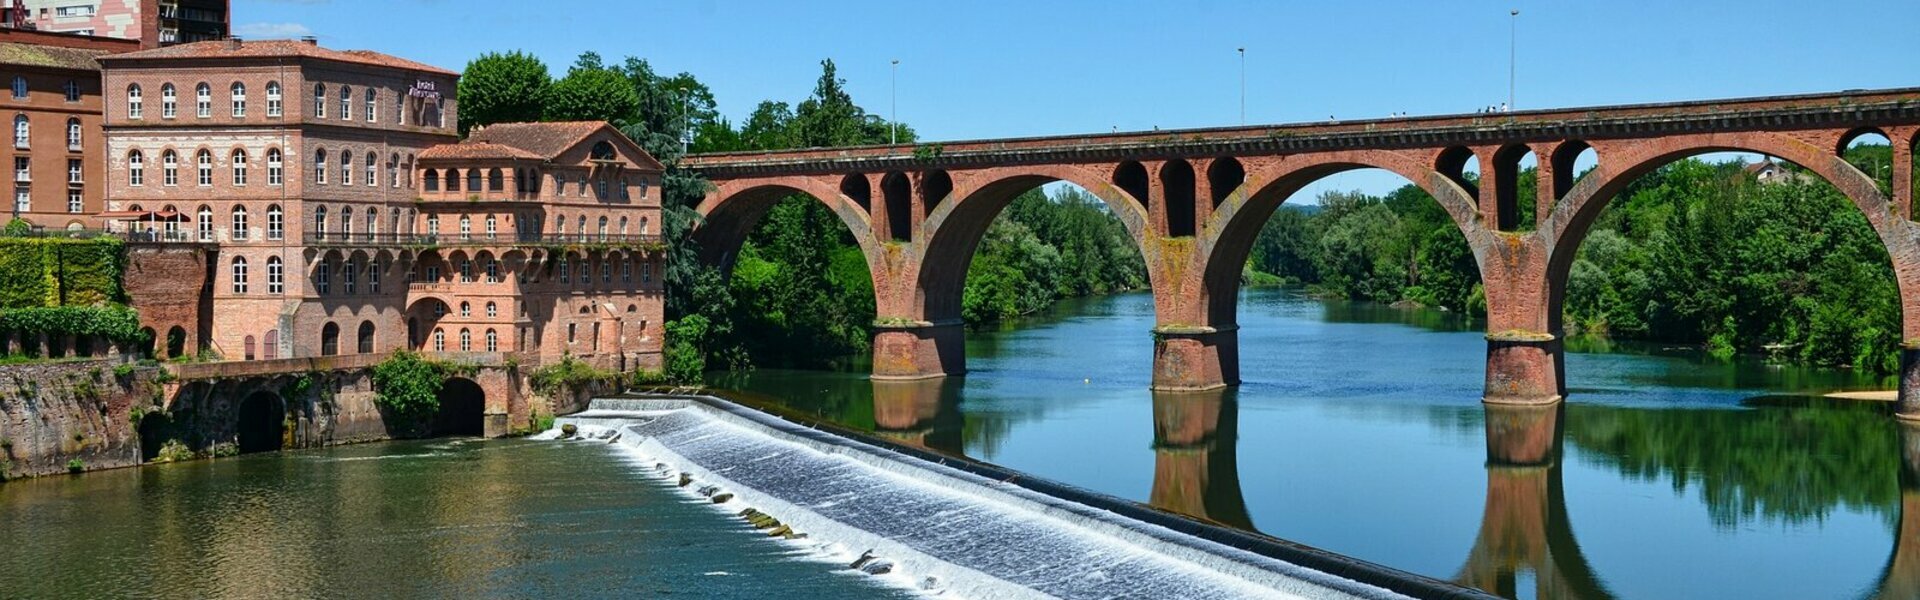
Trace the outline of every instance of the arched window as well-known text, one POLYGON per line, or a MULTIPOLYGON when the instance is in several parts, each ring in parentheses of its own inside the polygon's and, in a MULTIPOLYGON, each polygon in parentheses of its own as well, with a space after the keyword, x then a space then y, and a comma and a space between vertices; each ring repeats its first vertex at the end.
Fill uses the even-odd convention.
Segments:
POLYGON ((168 186, 176 186, 178 179, 178 161, 176 152, 170 149, 163 151, 162 157, 163 177, 163 185, 168 186))
POLYGON ((232 108, 232 116, 236 118, 241 118, 246 116, 246 88, 244 84, 240 82, 234 82, 230 88, 232 108))
POLYGON ((377 155, 371 151, 365 154, 364 165, 364 178, 367 186, 372 187, 377 187, 379 181, 377 167, 377 155))
POLYGON ((444 330, 436 328, 433 334, 433 350, 437 352, 445 352, 445 334, 444 330))
POLYGON ((30 125, 28 117, 23 114, 18 114, 14 120, 14 146, 18 149, 26 149, 30 147, 30 125))
POLYGON ((602 216, 598 218, 597 227, 597 233, 599 238, 603 241, 607 238, 609 221, 607 216, 602 216))
POLYGON ((138 150, 129 151, 128 158, 128 174, 130 186, 143 186, 144 182, 144 158, 143 153, 138 150))
POLYGON ((211 86, 204 82, 197 84, 195 89, 196 97, 196 113, 198 118, 208 118, 212 115, 211 106, 211 86))
POLYGON ((619 220, 619 235, 624 237, 629 233, 628 228, 628 217, 622 215, 619 220))
POLYGON ((66 135, 68 150, 77 151, 82 149, 82 134, 83 130, 80 120, 76 118, 71 118, 67 119, 66 135))
POLYGON ((425 169, 422 174, 423 187, 424 191, 435 192, 439 191, 439 183, 440 181, 438 173, 435 169, 425 169))
POLYGON ((235 149, 230 157, 232 178, 232 184, 236 186, 245 186, 247 182, 248 156, 244 149, 235 149))
POLYGON ((266 85, 267 111, 267 117, 281 117, 283 113, 282 96, 282 88, 278 81, 269 81, 266 85))
POLYGON ((232 292, 235 294, 245 294, 248 290, 248 280, 247 263, 245 257, 234 257, 231 268, 231 280, 232 292))
POLYGON ((370 87, 365 90, 364 109, 365 117, 366 121, 370 123, 377 122, 377 89, 370 87))
POLYGON ((468 169, 466 175, 466 186, 467 190, 477 192, 482 190, 481 185, 481 173, 479 169, 468 169))
POLYGON ((490 318, 497 317, 497 303, 490 301, 485 304, 485 315, 490 318))
POLYGON ((267 207, 267 239, 272 240, 279 240, 284 238, 284 213, 279 205, 275 204, 267 207))
POLYGON ((488 190, 498 192, 504 190, 504 177, 502 169, 494 168, 489 171, 488 176, 488 190))
POLYGON ((313 106, 314 118, 326 118, 326 86, 322 83, 315 83, 313 90, 313 106))
POLYGON ((127 117, 130 119, 143 119, 142 88, 137 84, 132 84, 128 87, 126 96, 127 106, 127 117))
MULTIPOLYGON (((471 317, 471 307, 469 302, 464 301, 459 304, 459 316, 464 318, 465 317, 471 317)), ((462 264, 465 264, 464 260, 462 264)))
POLYGON ((276 329, 269 329, 263 337, 263 359, 268 360, 273 360, 279 358, 279 336, 276 329))
POLYGON ((196 152, 197 178, 197 184, 200 186, 211 186, 213 181, 213 158, 210 151, 203 149, 196 152))
POLYGON ((171 119, 176 117, 177 111, 177 94, 174 85, 170 83, 164 83, 161 90, 162 98, 162 115, 163 119, 171 119))
POLYGON ((497 226, 496 216, 492 215, 488 215, 485 219, 484 224, 484 229, 485 235, 488 240, 492 240, 496 238, 497 226))
POLYGON ((243 340, 244 355, 244 360, 248 361, 252 361, 256 360, 256 341, 255 337, 251 335, 246 335, 243 340))
POLYGON ((197 226, 198 238, 202 241, 212 241, 214 236, 213 225, 213 212, 209 206, 203 205, 197 210, 197 226))
POLYGON ((446 191, 452 192, 456 192, 460 191, 459 169, 447 169, 445 173, 445 183, 446 191))
POLYGON ((357 338, 357 352, 361 354, 370 354, 374 352, 375 325, 369 320, 362 323, 359 327, 357 338))
POLYGON ((498 337, 496 331, 492 329, 485 330, 485 343, 484 350, 487 352, 498 352, 498 337))
POLYGON ((340 90, 340 110, 341 118, 345 120, 352 120, 353 114, 351 103, 352 101, 352 91, 350 86, 342 86, 340 90))
POLYGON ((28 98, 28 87, 26 78, 22 76, 15 76, 12 80, 12 94, 14 99, 23 100, 28 98))
POLYGON ((471 221, 470 216, 462 215, 459 220, 458 224, 459 228, 459 234, 462 240, 471 240, 471 221))
POLYGON ((315 150, 313 171, 315 175, 315 183, 320 184, 324 184, 328 183, 327 152, 323 149, 315 150))
POLYGON ((352 185, 352 169, 353 165, 352 152, 343 150, 340 155, 340 168, 339 181, 342 186, 352 185))
POLYGON ((231 219, 231 228, 230 237, 235 240, 245 240, 250 238, 248 213, 245 206, 236 204, 232 210, 231 219))
POLYGON ((314 218, 315 228, 314 230, 318 235, 320 239, 324 239, 327 231, 327 207, 320 206, 315 209, 314 218))
POLYGON ((268 284, 267 293, 276 295, 284 293, 284 266, 281 260, 278 256, 270 256, 266 261, 267 268, 268 284))
POLYGON ((390 182, 390 187, 396 189, 401 187, 398 167, 399 163, 399 155, 396 153, 391 155, 387 165, 388 178, 390 182))
POLYGON ((471 333, 467 328, 462 328, 459 335, 460 351, 463 352, 472 352, 472 344, 471 333))
POLYGON ((339 328, 337 324, 328 321, 323 327, 321 337, 321 355, 326 356, 330 356, 338 354, 339 328))
POLYGON ((282 157, 281 151, 277 148, 269 148, 267 151, 267 182, 269 186, 283 186, 284 176, 282 157))
POLYGON ((648 218, 643 216, 639 220, 639 234, 644 235, 648 234, 648 218))
POLYGON ((353 210, 349 207, 342 207, 340 214, 341 231, 340 232, 343 240, 350 239, 353 231, 353 210))

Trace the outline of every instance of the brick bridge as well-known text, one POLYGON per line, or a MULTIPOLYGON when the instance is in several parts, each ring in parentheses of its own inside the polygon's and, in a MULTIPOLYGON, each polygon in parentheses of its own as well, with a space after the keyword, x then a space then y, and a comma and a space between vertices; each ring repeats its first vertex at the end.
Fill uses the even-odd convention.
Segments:
POLYGON ((1076 184, 1103 200, 1131 233, 1145 261, 1156 306, 1153 388, 1198 391, 1239 382, 1236 306, 1240 275, 1259 229, 1286 198, 1316 180, 1347 170, 1378 167, 1423 188, 1445 209, 1471 246, 1484 284, 1488 312, 1485 402, 1500 404, 1552 404, 1565 395, 1560 309, 1576 249, 1603 208, 1637 178, 1667 163, 1712 151, 1746 151, 1789 160, 1834 184, 1868 218, 1891 257, 1901 292, 1906 355, 1899 414, 1920 419, 1920 369, 1913 360, 1920 335, 1920 239, 1913 219, 1911 158, 1920 124, 1920 88, 1905 89, 1503 113, 790 151, 695 155, 683 162, 715 184, 698 210, 706 219, 695 234, 709 263, 728 267, 749 230, 774 203, 790 194, 805 194, 825 204, 850 228, 866 256, 877 297, 873 376, 877 379, 927 378, 964 373, 960 295, 969 262, 989 223, 1015 196, 1056 180, 1076 184), (1839 155, 1856 137, 1878 133, 1894 145, 1890 195, 1839 155), (1527 153, 1537 157, 1537 198, 1518 198, 1516 178, 1527 153), (1589 151, 1598 166, 1576 178, 1575 161, 1589 151), (1519 223, 1521 202, 1535 203, 1533 223, 1519 223), (1481 175, 1476 186, 1466 175, 1470 162, 1481 175))

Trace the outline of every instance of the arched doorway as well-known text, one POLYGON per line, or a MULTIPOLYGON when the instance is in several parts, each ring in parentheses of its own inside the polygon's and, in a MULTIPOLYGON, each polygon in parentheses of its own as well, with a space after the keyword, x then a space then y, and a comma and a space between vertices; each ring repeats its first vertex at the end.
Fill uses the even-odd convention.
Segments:
POLYGON ((166 343, 166 358, 170 359, 179 358, 185 355, 186 350, 187 334, 185 328, 178 326, 174 326, 168 331, 166 343))
POLYGON ((468 378, 454 377, 445 382, 437 395, 439 407, 433 421, 432 434, 438 436, 480 436, 485 434, 485 391, 475 382, 468 378))
POLYGON ((282 448, 285 431, 285 410, 281 399, 271 392, 259 391, 248 396, 239 404, 237 430, 239 450, 243 453, 274 451, 282 448))

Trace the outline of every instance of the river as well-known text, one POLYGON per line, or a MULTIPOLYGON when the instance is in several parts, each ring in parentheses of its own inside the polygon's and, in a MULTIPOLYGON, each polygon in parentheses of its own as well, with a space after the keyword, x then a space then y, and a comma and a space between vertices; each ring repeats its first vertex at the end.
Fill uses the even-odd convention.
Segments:
POLYGON ((872 431, 899 441, 983 460, 1171 510, 1518 598, 1913 598, 1920 584, 1920 513, 1903 523, 1903 498, 1920 512, 1920 492, 1902 490, 1902 432, 1883 403, 1819 400, 1821 392, 1875 387, 1879 382, 1845 371, 1774 366, 1758 360, 1716 361, 1686 348, 1577 344, 1565 361, 1570 396, 1561 411, 1487 410, 1481 403, 1485 346, 1481 333, 1445 312, 1313 299, 1286 288, 1244 291, 1240 307, 1242 386, 1210 394, 1150 393, 1152 304, 1144 292, 1064 302, 1048 314, 1000 331, 970 332, 966 377, 913 383, 871 383, 863 374, 767 370, 715 377, 733 396, 872 431))

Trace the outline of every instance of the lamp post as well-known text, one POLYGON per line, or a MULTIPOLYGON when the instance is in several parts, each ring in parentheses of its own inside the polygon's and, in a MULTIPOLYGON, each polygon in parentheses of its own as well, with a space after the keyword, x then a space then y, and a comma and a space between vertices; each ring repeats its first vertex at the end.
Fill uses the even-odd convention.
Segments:
POLYGON ((894 59, 891 61, 892 69, 892 85, 890 103, 890 145, 897 145, 897 75, 899 59, 894 59))
POLYGON ((1516 109, 1515 89, 1517 49, 1517 16, 1520 12, 1516 9, 1510 9, 1510 54, 1509 101, 1507 105, 1509 111, 1516 109))
POLYGON ((1246 90, 1245 47, 1238 47, 1237 50, 1240 61, 1240 123, 1242 126, 1246 125, 1246 90))

